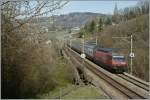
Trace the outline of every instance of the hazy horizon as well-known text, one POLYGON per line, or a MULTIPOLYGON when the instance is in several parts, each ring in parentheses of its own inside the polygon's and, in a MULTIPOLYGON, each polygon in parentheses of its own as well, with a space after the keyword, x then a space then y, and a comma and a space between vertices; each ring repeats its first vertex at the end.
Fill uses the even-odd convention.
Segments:
POLYGON ((136 5, 139 0, 125 1, 114 1, 108 0, 110 1, 69 1, 69 3, 67 4, 61 9, 55 12, 54 11, 54 15, 69 14, 69 13, 78 12, 90 12, 95 13, 108 14, 112 15, 114 10, 115 4, 117 4, 118 10, 123 9, 126 7, 132 7, 136 5))

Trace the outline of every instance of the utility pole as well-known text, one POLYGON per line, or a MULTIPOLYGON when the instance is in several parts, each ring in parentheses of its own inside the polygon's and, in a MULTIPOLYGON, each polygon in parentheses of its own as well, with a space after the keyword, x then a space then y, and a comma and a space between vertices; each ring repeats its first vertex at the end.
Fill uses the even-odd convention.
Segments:
POLYGON ((97 31, 96 33, 96 46, 97 44, 97 31))
POLYGON ((133 59, 134 55, 133 50, 133 36, 132 35, 129 37, 112 37, 112 38, 125 39, 131 38, 130 39, 130 55, 129 53, 130 59, 130 73, 132 76, 133 72, 133 59))
POLYGON ((70 34, 70 50, 71 48, 71 39, 72 37, 70 32, 70 34))
POLYGON ((130 44, 131 42, 130 46, 131 45, 130 49, 131 48, 130 54, 131 60, 130 64, 131 68, 130 71, 131 69, 131 74, 133 74, 133 70, 132 66, 133 68, 132 64, 134 63, 132 63, 134 55, 133 50, 133 43, 132 34, 130 38, 131 38, 130 42, 131 40, 130 44))
POLYGON ((82 48, 81 59, 82 57, 82 69, 83 71, 82 78, 86 77, 83 75, 85 75, 84 62, 84 58, 85 60, 86 56, 84 52, 84 33, 83 35, 82 48))
POLYGON ((83 55, 84 53, 84 34, 83 36, 83 55))
POLYGON ((84 34, 83 36, 82 45, 82 49, 81 58, 85 59, 86 55, 84 53, 84 34))
POLYGON ((98 27, 99 25, 97 23, 96 28, 97 28, 96 37, 96 46, 97 44, 97 37, 98 27))

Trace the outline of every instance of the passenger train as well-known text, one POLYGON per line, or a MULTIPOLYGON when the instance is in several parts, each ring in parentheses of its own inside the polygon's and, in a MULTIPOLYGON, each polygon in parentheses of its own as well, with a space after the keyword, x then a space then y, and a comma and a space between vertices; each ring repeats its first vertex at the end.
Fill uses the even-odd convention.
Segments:
POLYGON ((83 49, 83 45, 79 42, 75 40, 70 42, 69 38, 67 38, 66 37, 65 42, 67 45, 68 46, 70 47, 77 52, 81 54, 82 53, 84 52, 86 54, 86 58, 87 58, 95 63, 108 70, 112 72, 118 73, 122 73, 126 71, 127 71, 127 61, 124 56, 119 54, 115 52, 116 51, 110 48, 103 48, 94 44, 86 43, 84 45, 84 51, 83 49))

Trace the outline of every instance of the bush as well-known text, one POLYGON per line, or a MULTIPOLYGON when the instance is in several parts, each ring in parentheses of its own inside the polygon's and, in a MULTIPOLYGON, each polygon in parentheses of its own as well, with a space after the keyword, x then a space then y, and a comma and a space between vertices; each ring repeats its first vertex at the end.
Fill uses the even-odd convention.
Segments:
POLYGON ((66 62, 65 64, 64 62, 62 66, 60 62, 63 60, 58 60, 59 56, 57 56, 59 51, 59 49, 55 43, 52 47, 45 42, 49 39, 48 37, 48 33, 44 33, 40 31, 40 27, 36 26, 35 26, 31 23, 24 24, 23 26, 18 28, 13 31, 6 31, 10 29, 7 28, 13 28, 14 23, 10 22, 12 21, 7 21, 2 18, 3 22, 2 29, 2 98, 33 98, 38 94, 47 92, 53 90, 57 86, 65 83, 66 82, 71 82, 73 73, 71 67, 68 67, 66 62), (29 33, 31 32, 31 29, 33 33, 29 33), (6 27, 9 26, 11 27, 6 27), (59 81, 62 80, 64 81, 59 81))

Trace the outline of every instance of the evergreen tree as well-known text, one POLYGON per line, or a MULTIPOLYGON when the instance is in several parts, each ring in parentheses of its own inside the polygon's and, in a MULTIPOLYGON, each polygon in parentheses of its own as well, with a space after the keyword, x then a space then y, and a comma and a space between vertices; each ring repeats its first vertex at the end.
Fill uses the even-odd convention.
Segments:
POLYGON ((102 30, 103 25, 102 18, 99 18, 98 25, 98 32, 101 32, 102 30))
POLYGON ((89 26, 89 31, 90 33, 91 31, 92 35, 95 30, 96 25, 94 21, 95 20, 92 20, 89 26))
POLYGON ((84 28, 85 32, 88 32, 88 24, 85 24, 84 28))
POLYGON ((110 18, 108 17, 106 18, 104 23, 106 24, 104 25, 111 25, 112 23, 110 18))

